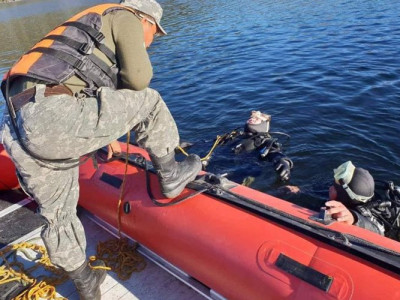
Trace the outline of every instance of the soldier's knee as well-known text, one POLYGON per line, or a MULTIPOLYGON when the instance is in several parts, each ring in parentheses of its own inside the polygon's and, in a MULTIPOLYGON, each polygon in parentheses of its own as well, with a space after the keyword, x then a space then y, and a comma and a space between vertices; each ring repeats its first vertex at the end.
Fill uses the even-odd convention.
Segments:
POLYGON ((146 88, 145 90, 147 95, 150 97, 154 98, 155 99, 161 99, 162 101, 162 98, 160 94, 157 90, 150 88, 146 88))

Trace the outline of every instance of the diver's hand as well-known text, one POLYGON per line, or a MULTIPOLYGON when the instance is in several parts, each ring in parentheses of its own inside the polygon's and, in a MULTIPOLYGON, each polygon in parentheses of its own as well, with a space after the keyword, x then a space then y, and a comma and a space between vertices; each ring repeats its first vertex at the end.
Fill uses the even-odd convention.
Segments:
POLYGON ((279 173, 280 179, 283 181, 288 181, 290 178, 290 171, 293 166, 293 164, 290 159, 286 158, 280 158, 274 165, 275 170, 279 173))
POLYGON ((110 160, 114 154, 117 155, 121 153, 121 147, 118 141, 116 140, 112 142, 107 146, 108 153, 107 151, 107 160, 110 160))
POLYGON ((353 215, 344 204, 338 201, 332 200, 325 202, 325 204, 328 209, 325 211, 332 216, 332 218, 339 222, 341 222, 350 225, 354 224, 355 220, 353 215))
POLYGON ((279 187, 278 190, 283 193, 286 194, 298 194, 302 191, 301 190, 298 186, 288 185, 284 185, 286 186, 279 187))

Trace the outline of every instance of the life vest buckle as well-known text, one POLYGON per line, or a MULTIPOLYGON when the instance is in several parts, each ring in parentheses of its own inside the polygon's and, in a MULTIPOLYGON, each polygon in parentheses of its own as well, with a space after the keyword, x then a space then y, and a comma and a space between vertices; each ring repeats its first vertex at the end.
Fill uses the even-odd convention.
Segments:
POLYGON ((91 53, 92 52, 91 49, 90 45, 88 43, 84 43, 79 47, 78 51, 81 53, 86 55, 91 53))
POLYGON ((103 39, 104 41, 105 35, 104 37, 103 33, 99 32, 97 32, 95 36, 94 35, 94 39, 99 43, 102 43, 103 39))
POLYGON ((78 60, 74 63, 73 67, 79 70, 82 70, 84 65, 85 65, 85 62, 82 60, 78 60))

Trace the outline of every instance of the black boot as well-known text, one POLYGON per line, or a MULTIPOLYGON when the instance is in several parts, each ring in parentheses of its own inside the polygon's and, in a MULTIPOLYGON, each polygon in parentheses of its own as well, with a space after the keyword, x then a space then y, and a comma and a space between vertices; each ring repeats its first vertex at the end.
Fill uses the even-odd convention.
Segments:
POLYGON ((187 157, 184 161, 180 162, 175 162, 175 154, 176 153, 172 152, 163 157, 159 158, 160 157, 150 156, 154 167, 157 172, 159 180, 161 185, 161 189, 164 196, 168 198, 173 198, 179 195, 183 190, 188 183, 194 180, 197 175, 200 171, 202 167, 200 157, 192 154, 187 157))
MULTIPOLYGON (((102 269, 93 269, 89 266, 86 260, 83 265, 76 270, 68 273, 69 277, 73 280, 79 294, 81 300, 100 300, 101 296, 100 285, 105 280, 106 274, 106 270, 102 269)), ((104 261, 98 261, 98 266, 105 266, 104 261)))

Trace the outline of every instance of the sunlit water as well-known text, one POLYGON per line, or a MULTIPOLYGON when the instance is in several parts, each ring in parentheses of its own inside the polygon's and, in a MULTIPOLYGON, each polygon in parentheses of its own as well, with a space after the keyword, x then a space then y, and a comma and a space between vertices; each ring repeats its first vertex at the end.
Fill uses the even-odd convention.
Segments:
MULTIPOLYGON (((328 187, 332 177, 332 169, 347 160, 352 160, 356 165, 369 169, 375 178, 390 179, 400 184, 400 163, 399 152, 400 110, 398 102, 400 94, 400 32, 400 1, 339 0, 311 1, 234 0, 226 1, 205 0, 201 1, 165 0, 160 2, 164 8, 163 24, 169 35, 155 41, 149 50, 155 73, 151 86, 160 91, 176 120, 183 140, 195 143, 190 151, 203 156, 208 152, 215 137, 243 125, 251 110, 260 110, 272 115, 271 130, 286 132, 292 137, 285 148, 286 154, 295 162, 290 184, 301 186, 306 194, 291 200, 316 209, 321 202, 315 199, 328 187)), ((89 6, 100 1, 30 1, 0 6, 0 32, 2 37, 0 56, 0 73, 4 74, 20 55, 51 29, 84 6, 89 6)), ((216 150, 208 170, 217 173, 229 173, 228 177, 240 183, 247 176, 256 177, 252 187, 274 195, 280 185, 269 162, 258 161, 256 153, 234 156, 229 145, 216 150)))

